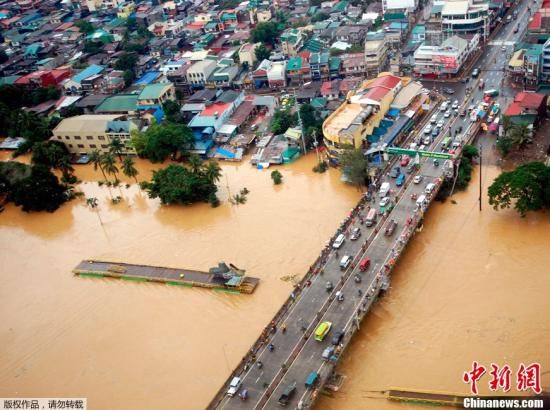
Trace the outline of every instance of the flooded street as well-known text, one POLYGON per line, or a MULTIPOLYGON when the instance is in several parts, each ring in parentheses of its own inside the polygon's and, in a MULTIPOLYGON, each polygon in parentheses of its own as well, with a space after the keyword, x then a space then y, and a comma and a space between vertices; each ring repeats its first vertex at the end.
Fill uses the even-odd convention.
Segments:
MULTIPOLYGON (((380 398, 380 392, 392 387, 467 394, 470 388, 461 381, 463 372, 471 369, 472 361, 476 360, 490 369, 490 364, 510 365, 514 376, 520 363, 540 362, 542 366, 542 387, 550 390, 550 352, 547 348, 550 335, 550 320, 547 313, 550 309, 550 251, 550 214, 533 214, 523 219, 512 210, 495 212, 487 205, 486 188, 498 174, 496 168, 484 167, 484 205, 481 214, 478 207, 478 174, 474 174, 468 191, 454 195, 457 205, 435 203, 428 213, 423 231, 414 239, 395 270, 391 290, 379 303, 363 323, 360 331, 345 354, 338 371, 347 377, 342 388, 332 399, 324 397, 318 402, 317 409, 400 409, 405 405, 380 398)), ((478 385, 482 394, 489 394, 487 374, 478 385)), ((516 391, 513 377, 511 394, 516 391)))
MULTIPOLYGON (((163 408, 176 403, 174 408, 199 409, 205 406, 291 291, 291 284, 280 279, 284 276, 294 274, 303 275, 340 222, 359 198, 359 192, 341 183, 338 169, 315 175, 311 170, 317 159, 312 155, 280 169, 285 182, 275 187, 270 177, 271 170, 258 171, 245 162, 239 165, 224 164, 219 196, 223 203, 215 210, 205 203, 190 207, 160 207, 158 200, 151 200, 135 186, 110 189, 112 196, 120 195, 125 199, 119 205, 111 205, 109 189, 90 182, 80 185, 86 197, 98 197, 98 213, 87 208, 84 199, 73 200, 54 213, 26 214, 11 205, 0 215, 0 243, 2 258, 0 353, 0 397, 87 397, 90 409, 144 409, 163 408), (71 270, 84 258, 91 258, 205 270, 221 261, 231 262, 262 280, 254 295, 239 295, 153 284, 74 277, 71 270), (246 205, 232 206, 227 202, 228 186, 232 195, 246 186, 250 191, 246 205)), ((101 174, 90 166, 75 168, 81 180, 99 180, 101 174)), ((138 179, 145 179, 156 166, 140 161, 138 179)))
MULTIPOLYGON (((86 197, 99 198, 98 212, 86 208, 84 199, 74 200, 52 214, 25 214, 11 205, 0 216, 0 246, 2 257, 2 285, 0 289, 0 397, 87 397, 89 409, 203 409, 291 291, 291 284, 280 279, 286 275, 303 274, 358 198, 359 192, 341 183, 338 169, 317 175, 310 170, 317 159, 312 155, 279 169, 283 175, 283 185, 274 186, 269 175, 271 169, 259 171, 247 164, 222 164, 224 175, 218 186, 222 206, 213 210, 206 203, 190 207, 163 207, 132 185, 129 189, 100 187, 93 181, 80 186, 86 197), (92 258, 205 270, 223 259, 262 279, 254 295, 238 295, 146 283, 74 277, 71 270, 84 258, 92 258), (246 205, 231 206, 226 199, 246 186, 250 191, 246 205), (108 195, 124 197, 123 203, 112 205, 108 195)), ((550 331, 548 292, 550 288, 550 214, 535 214, 522 219, 512 211, 495 212, 485 203, 483 213, 478 212, 477 187, 475 182, 467 192, 455 195, 457 205, 436 203, 428 213, 424 229, 412 243, 394 273, 391 290, 374 309, 344 357, 339 372, 347 376, 343 388, 332 398, 322 398, 316 409, 395 409, 401 405, 370 397, 391 386, 466 393, 468 387, 459 380, 472 362, 510 364, 515 371, 520 363, 540 362, 544 372, 550 370, 550 352, 546 349, 550 331)), ((97 181, 102 175, 91 166, 76 167, 79 179, 97 181)), ((155 165, 139 162, 140 180, 148 179, 155 165)), ((487 168, 484 193, 497 169, 487 168)), ((543 387, 550 388, 550 373, 543 376, 543 387)))

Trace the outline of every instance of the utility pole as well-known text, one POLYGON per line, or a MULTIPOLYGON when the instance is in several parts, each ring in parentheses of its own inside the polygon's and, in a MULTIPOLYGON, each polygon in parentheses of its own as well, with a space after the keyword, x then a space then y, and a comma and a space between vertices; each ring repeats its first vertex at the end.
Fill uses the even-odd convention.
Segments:
POLYGON ((479 150, 480 165, 479 176, 479 211, 483 210, 482 209, 482 146, 480 143, 479 150))
POLYGON ((306 154, 306 149, 304 132, 303 125, 300 114, 300 106, 298 102, 296 92, 296 87, 294 90, 294 96, 296 104, 297 110, 299 127, 300 129, 302 142, 304 155, 306 154))

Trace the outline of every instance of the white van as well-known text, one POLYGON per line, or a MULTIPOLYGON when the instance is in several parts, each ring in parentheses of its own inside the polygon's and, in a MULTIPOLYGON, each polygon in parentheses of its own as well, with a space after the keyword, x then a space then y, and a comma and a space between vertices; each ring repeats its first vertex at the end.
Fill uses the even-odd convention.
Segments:
POLYGON ((345 241, 345 235, 340 233, 334 242, 332 246, 335 249, 339 249, 345 241))
POLYGON ((390 189, 390 183, 388 182, 384 182, 383 184, 382 182, 379 192, 379 196, 382 198, 386 196, 390 189))
POLYGON ((345 270, 350 264, 352 260, 351 256, 347 255, 344 255, 341 260, 340 263, 340 268, 341 270, 345 270))
POLYGON ((425 195, 420 195, 417 199, 416 203, 417 207, 421 207, 425 205, 427 203, 425 195))
POLYGON ((368 213, 366 220, 366 226, 369 227, 373 226, 376 221, 377 217, 376 209, 372 207, 368 213))
POLYGON ((437 114, 435 114, 431 117, 430 122, 432 124, 436 124, 437 122, 437 114))
POLYGON ((416 150, 417 148, 417 143, 413 142, 411 143, 410 144, 409 149, 412 150, 416 150))
POLYGON ((444 101, 440 107, 440 111, 447 111, 447 110, 449 106, 449 105, 448 101, 444 101))
POLYGON ((427 185, 425 191, 426 194, 430 194, 434 191, 435 187, 435 185, 434 183, 430 183, 428 184, 427 185))

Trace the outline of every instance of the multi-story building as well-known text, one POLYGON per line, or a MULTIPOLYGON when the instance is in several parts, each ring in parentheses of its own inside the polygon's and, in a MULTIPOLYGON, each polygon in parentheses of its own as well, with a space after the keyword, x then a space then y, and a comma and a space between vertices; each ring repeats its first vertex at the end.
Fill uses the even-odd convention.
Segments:
POLYGON ((175 20, 177 21, 164 21, 156 22, 148 26, 148 30, 152 33, 157 37, 161 37, 174 38, 178 36, 184 29, 184 25, 182 21, 175 20))
POLYGON ((366 68, 365 55, 362 53, 353 53, 351 54, 346 54, 342 55, 342 66, 340 72, 344 77, 351 76, 356 76, 364 77, 366 72, 366 68))
POLYGON ((244 43, 240 48, 238 53, 241 64, 247 63, 249 68, 253 68, 254 64, 257 60, 256 54, 255 52, 256 48, 261 44, 259 43, 254 44, 248 43, 244 43))
POLYGON ((543 82, 549 83, 550 81, 550 37, 544 44, 542 50, 542 57, 541 78, 543 82))
POLYGON ((304 42, 304 36, 302 32, 298 29, 287 29, 281 36, 281 42, 282 52, 284 56, 289 57, 295 57, 302 46, 304 42))
POLYGON ((99 10, 102 9, 113 9, 117 8, 120 1, 118 0, 85 0, 86 7, 87 7, 90 12, 94 12, 99 10))
POLYGON ((335 32, 335 39, 338 41, 343 41, 355 45, 362 45, 364 41, 368 31, 368 26, 364 25, 348 25, 337 28, 335 32))
POLYGON ((328 79, 330 74, 329 65, 330 54, 327 52, 312 52, 309 59, 311 74, 311 78, 313 81, 320 80, 324 80, 328 79))
POLYGON ((383 70, 387 62, 387 46, 385 37, 382 37, 378 39, 367 40, 365 43, 365 69, 367 76, 371 75, 376 74, 383 70))
POLYGON ((195 88, 200 88, 205 85, 207 80, 210 76, 217 66, 216 61, 208 59, 195 62, 187 71, 187 80, 190 85, 195 88))
POLYGON ((384 14, 389 13, 405 13, 414 12, 418 6, 418 0, 382 0, 382 11, 384 14))
POLYGON ((79 154, 88 154, 96 150, 106 153, 109 149, 109 144, 115 137, 120 139, 125 145, 125 153, 134 153, 133 148, 126 144, 129 142, 131 130, 139 128, 137 122, 127 120, 125 116, 109 114, 98 114, 94 115, 82 115, 70 117, 63 120, 52 131, 53 135, 52 139, 62 142, 66 145, 70 153, 79 154))
POLYGON ((273 88, 284 87, 286 84, 286 62, 272 62, 267 70, 267 78, 269 87, 273 88))
POLYGON ((138 96, 137 105, 138 103, 138 109, 141 108, 155 106, 160 106, 167 101, 170 100, 175 101, 175 89, 173 84, 169 82, 164 83, 156 83, 147 85, 138 96))
MULTIPOLYGON (((520 44, 518 49, 514 53, 508 63, 507 71, 510 81, 528 89, 535 89, 538 87, 540 80, 548 78, 548 68, 544 68, 545 60, 545 45, 537 44, 520 44)), ((550 55, 546 50, 546 56, 550 55)))
POLYGON ((352 145, 358 148, 365 146, 368 137, 380 123, 390 108, 391 103, 404 84, 401 78, 392 75, 386 74, 364 83, 362 88, 356 91, 354 95, 348 95, 346 101, 331 114, 323 123, 323 133, 326 145, 331 152, 339 149, 344 145, 352 145))
POLYGON ((472 38, 475 34, 479 34, 484 42, 490 34, 490 23, 488 14, 489 8, 488 2, 477 3, 472 0, 460 0, 456 1, 446 1, 441 12, 441 18, 442 24, 441 29, 444 39, 456 35, 467 39, 472 38))
POLYGON ((456 75, 469 56, 475 49, 479 42, 479 35, 475 35, 471 41, 469 42, 464 39, 457 36, 453 36, 443 41, 440 46, 434 46, 422 45, 414 52, 414 71, 418 76, 431 77, 450 77, 456 75))
POLYGON ((311 71, 309 63, 304 57, 298 56, 289 60, 286 67, 287 77, 289 78, 290 84, 296 85, 300 85, 311 80, 311 71))

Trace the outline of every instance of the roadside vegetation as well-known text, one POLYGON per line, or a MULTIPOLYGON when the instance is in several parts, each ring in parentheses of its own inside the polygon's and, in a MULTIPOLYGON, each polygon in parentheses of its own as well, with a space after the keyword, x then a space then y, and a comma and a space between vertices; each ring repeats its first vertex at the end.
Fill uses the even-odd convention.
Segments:
POLYGON ((473 160, 479 156, 479 151, 475 146, 469 145, 465 145, 462 152, 456 180, 447 178, 445 178, 436 198, 437 200, 442 201, 446 200, 455 190, 465 190, 468 186, 471 180, 471 175, 473 168, 473 160))
POLYGON ((350 148, 342 150, 339 156, 339 162, 341 166, 342 172, 350 183, 360 189, 365 186, 367 186, 369 182, 368 167, 368 161, 361 149, 350 148))
POLYGON ((503 173, 497 177, 488 189, 489 202, 495 210, 511 208, 512 207, 523 217, 529 212, 550 209, 550 168, 541 162, 531 162, 518 166, 515 170, 503 173))

